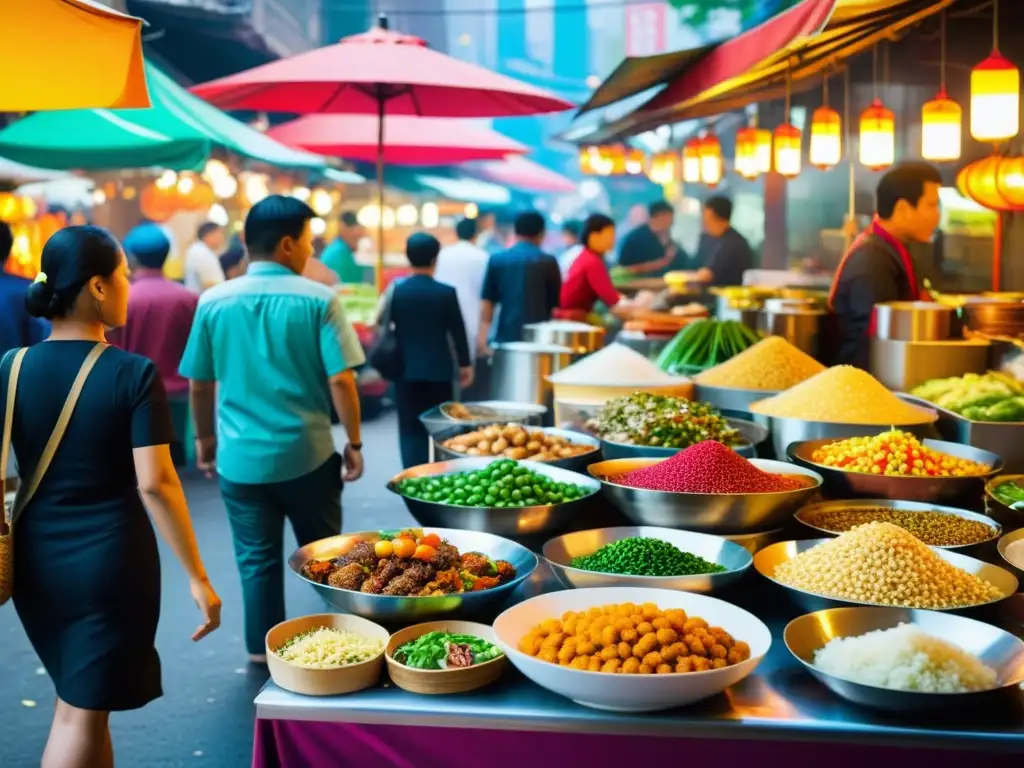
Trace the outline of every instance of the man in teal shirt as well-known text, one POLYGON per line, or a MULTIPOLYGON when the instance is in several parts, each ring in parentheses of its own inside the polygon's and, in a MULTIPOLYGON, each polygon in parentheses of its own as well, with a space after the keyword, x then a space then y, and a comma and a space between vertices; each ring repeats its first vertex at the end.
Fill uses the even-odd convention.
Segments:
POLYGON ((245 240, 251 262, 247 275, 211 288, 202 295, 180 369, 190 386, 199 467, 207 473, 218 472, 243 585, 246 646, 253 662, 265 662, 265 632, 285 619, 283 537, 284 520, 288 518, 300 545, 340 533, 342 482, 358 480, 362 473, 359 400, 352 369, 364 362, 362 349, 333 289, 300 276, 313 251, 310 223, 316 214, 299 199, 274 195, 253 206, 245 222, 245 240), (349 440, 341 457, 336 454, 331 433, 330 405, 333 401, 349 440))
POLYGON ((366 282, 366 270, 356 262, 355 255, 360 239, 365 235, 365 228, 359 224, 355 213, 347 211, 340 216, 338 237, 325 249, 321 256, 321 262, 335 272, 339 277, 341 282, 347 284, 366 282))

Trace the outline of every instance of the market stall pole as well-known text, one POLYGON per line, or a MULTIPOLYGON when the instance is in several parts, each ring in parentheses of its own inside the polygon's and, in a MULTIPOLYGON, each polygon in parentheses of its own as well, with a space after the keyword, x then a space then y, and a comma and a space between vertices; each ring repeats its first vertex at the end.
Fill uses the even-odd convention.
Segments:
POLYGON ((116 11, 93 0, 5 0, 0 27, 0 72, 5 73, 0 85, 0 112, 19 112, 89 108, 144 108, 150 106, 143 61, 141 36, 142 20, 116 11))
MULTIPOLYGON (((368 114, 377 117, 377 197, 380 214, 384 209, 384 171, 387 115, 477 118, 527 115, 567 110, 574 105, 546 91, 429 49, 421 38, 389 31, 386 16, 381 15, 378 28, 343 39, 338 43, 194 87, 193 92, 221 108, 303 114, 368 114)), ((377 286, 381 286, 384 258, 383 215, 378 217, 377 286)))

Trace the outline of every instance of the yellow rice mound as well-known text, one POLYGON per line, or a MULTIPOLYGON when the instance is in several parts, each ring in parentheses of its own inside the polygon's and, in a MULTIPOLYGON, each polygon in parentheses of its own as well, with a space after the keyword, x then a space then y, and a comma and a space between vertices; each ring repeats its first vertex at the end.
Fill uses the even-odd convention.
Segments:
POLYGON ((930 423, 936 420, 935 412, 909 404, 900 399, 867 372, 851 366, 834 366, 779 394, 751 405, 751 411, 763 415, 812 421, 878 426, 906 426, 930 423))
POLYGON ((728 360, 703 372, 696 376, 697 383, 707 386, 724 387, 753 390, 778 391, 787 389, 825 370, 824 366, 780 336, 770 336, 728 360))

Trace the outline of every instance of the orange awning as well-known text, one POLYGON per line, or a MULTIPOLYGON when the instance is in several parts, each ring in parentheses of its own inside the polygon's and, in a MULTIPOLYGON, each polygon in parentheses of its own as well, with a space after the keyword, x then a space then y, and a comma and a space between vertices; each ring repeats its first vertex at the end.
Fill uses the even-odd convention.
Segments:
POLYGON ((784 97, 787 75, 795 92, 819 83, 822 74, 843 60, 865 52, 881 41, 894 39, 910 27, 952 5, 957 0, 806 0, 793 8, 695 58, 658 93, 635 111, 606 127, 622 136, 633 135, 665 124, 706 117, 741 108, 749 104, 784 97))
POLYGON ((144 71, 141 38, 142 20, 115 11, 92 0, 3 0, 0 29, 0 112, 14 112, 87 108, 145 108, 150 106, 144 71))

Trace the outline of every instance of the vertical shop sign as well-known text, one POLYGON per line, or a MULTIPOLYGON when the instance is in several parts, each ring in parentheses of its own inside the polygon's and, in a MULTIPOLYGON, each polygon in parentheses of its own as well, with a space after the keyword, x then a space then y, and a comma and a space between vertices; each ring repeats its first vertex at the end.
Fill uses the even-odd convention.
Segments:
POLYGON ((664 52, 666 48, 667 5, 663 2, 645 3, 625 6, 625 21, 626 55, 633 57, 648 56, 664 52))

